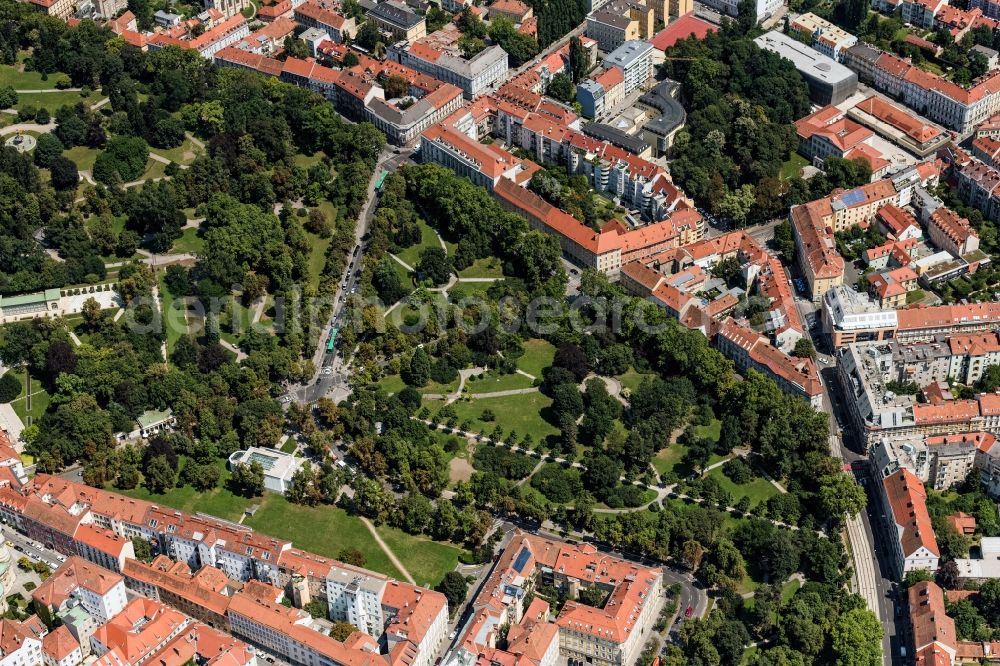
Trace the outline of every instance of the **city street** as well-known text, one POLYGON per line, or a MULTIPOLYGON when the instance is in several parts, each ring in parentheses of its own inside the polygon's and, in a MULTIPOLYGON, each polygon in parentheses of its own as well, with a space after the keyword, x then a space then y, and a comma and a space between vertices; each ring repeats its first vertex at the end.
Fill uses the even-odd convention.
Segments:
POLYGON ((0 530, 5 541, 11 542, 15 557, 25 556, 34 561, 43 562, 53 570, 57 569, 66 558, 54 550, 49 549, 8 527, 3 526, 0 530))
MULTIPOLYGON (((848 416, 839 397, 841 388, 836 376, 835 357, 818 352, 819 375, 825 390, 822 409, 830 415, 830 446, 832 455, 849 465, 856 480, 866 489, 868 500, 866 511, 847 521, 848 544, 853 558, 854 578, 853 589, 864 598, 869 609, 878 615, 885 633, 883 640, 883 658, 887 664, 903 664, 899 649, 902 644, 895 623, 897 615, 892 596, 894 588, 891 569, 881 555, 890 552, 882 543, 886 531, 874 517, 880 512, 878 492, 872 481, 867 456, 848 446, 842 436, 848 434, 848 416)), ((820 316, 815 304, 796 296, 796 305, 804 323, 820 316)), ((806 331, 817 350, 826 349, 827 345, 819 333, 820 327, 807 327, 806 331)))
POLYGON ((332 326, 342 327, 348 298, 357 292, 362 269, 365 246, 362 240, 367 233, 376 208, 377 199, 375 184, 382 169, 392 174, 404 163, 411 160, 415 148, 394 149, 386 147, 377 162, 369 185, 368 198, 355 227, 355 248, 348 263, 344 278, 338 287, 334 297, 334 305, 330 320, 324 328, 313 357, 316 373, 311 383, 293 388, 289 393, 300 403, 311 403, 328 394, 336 402, 345 399, 349 394, 346 350, 340 349, 331 354, 325 350, 332 326))

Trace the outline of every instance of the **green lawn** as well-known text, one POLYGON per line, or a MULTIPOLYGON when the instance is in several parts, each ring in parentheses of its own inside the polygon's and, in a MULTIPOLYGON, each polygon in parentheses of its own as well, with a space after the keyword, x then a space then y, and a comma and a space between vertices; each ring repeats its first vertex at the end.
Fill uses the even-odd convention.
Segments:
POLYGON ((715 442, 718 442, 721 434, 721 421, 717 419, 713 419, 709 425, 705 426, 695 426, 694 431, 698 437, 710 439, 715 442))
POLYGON ((22 93, 18 95, 18 102, 15 108, 19 110, 29 106, 36 109, 45 108, 53 115, 62 106, 75 104, 83 99, 79 93, 74 91, 57 91, 46 93, 22 93))
MULTIPOLYGON (((687 451, 687 447, 677 443, 672 443, 663 449, 653 458, 652 463, 657 472, 662 475, 672 471, 681 479, 686 478, 694 471, 682 461, 687 451)), ((709 459, 708 465, 721 461, 723 457, 716 454, 712 454, 709 459)))
POLYGON ((161 275, 159 282, 160 295, 166 332, 168 356, 172 353, 174 346, 179 339, 189 331, 186 308, 182 315, 180 308, 175 308, 174 304, 175 298, 165 283, 165 275, 161 275))
POLYGON ((30 425, 28 416, 32 422, 38 421, 45 412, 50 401, 50 396, 37 379, 33 378, 31 383, 32 397, 31 410, 27 409, 26 390, 26 373, 22 371, 10 371, 12 374, 17 377, 21 384, 20 395, 11 402, 11 406, 24 425, 30 425))
MULTIPOLYGON (((250 504, 259 504, 259 510, 243 522, 262 534, 292 541, 296 547, 334 559, 343 547, 358 548, 366 557, 366 567, 400 579, 402 575, 390 561, 361 520, 336 507, 326 505, 310 507, 289 503, 283 496, 267 492, 262 498, 246 498, 233 494, 224 486, 230 475, 223 458, 216 462, 223 469, 220 487, 202 494, 187 486, 175 488, 163 494, 153 495, 144 488, 116 491, 128 496, 154 502, 189 512, 202 512, 236 522, 250 504)), ((383 526, 378 529, 379 533, 420 584, 436 585, 447 571, 453 570, 462 551, 458 547, 412 536, 396 529, 383 526)))
POLYGON ((756 654, 759 650, 758 646, 752 645, 744 650, 740 664, 742 666, 747 665, 753 663, 756 654))
POLYGON ((281 447, 280 450, 285 453, 294 453, 296 449, 296 443, 295 438, 289 437, 281 447))
POLYGON ((16 89, 37 90, 43 90, 54 89, 56 80, 62 75, 58 74, 52 74, 48 76, 48 80, 42 80, 42 73, 31 71, 21 71, 20 66, 4 65, 0 65, 0 87, 10 86, 16 89))
POLYGON ((306 155, 299 153, 295 154, 293 158, 293 164, 307 170, 316 164, 320 163, 326 155, 323 151, 318 151, 312 155, 306 155))
MULTIPOLYGON (((449 394, 455 391, 458 385, 458 379, 448 384, 441 384, 431 381, 426 385, 416 389, 423 394, 431 393, 440 394, 449 394)), ((393 394, 399 393, 406 385, 399 375, 388 375, 378 382, 388 393, 393 394)))
POLYGON ((166 165, 161 162, 151 159, 147 163, 145 172, 140 176, 140 180, 152 180, 166 176, 165 175, 166 165))
POLYGON ((324 238, 306 231, 306 235, 310 241, 309 268, 309 284, 318 289, 322 276, 323 269, 325 265, 327 251, 332 241, 332 237, 324 238))
POLYGON ((640 373, 633 368, 630 367, 628 371, 615 377, 621 382, 623 387, 627 389, 631 392, 635 392, 642 381, 646 377, 652 378, 656 377, 654 373, 640 373))
POLYGON ((538 378, 542 377, 543 370, 551 365, 555 354, 555 347, 550 343, 544 340, 538 339, 530 339, 523 343, 524 353, 518 360, 517 365, 519 369, 538 378))
POLYGON ((495 256, 477 260, 470 266, 464 269, 458 273, 460 278, 503 278, 501 262, 495 256))
POLYGON ((467 380, 465 386, 470 394, 490 393, 491 392, 530 388, 532 385, 532 380, 525 376, 517 373, 502 375, 490 372, 478 377, 474 380, 467 380))
POLYGON ((182 253, 197 254, 203 251, 205 243, 203 238, 199 236, 197 228, 188 228, 183 230, 182 236, 174 242, 170 249, 170 253, 178 254, 182 253))
POLYGON ((920 289, 916 289, 907 293, 906 298, 906 303, 911 304, 920 302, 925 296, 925 292, 920 289))
POLYGON ((781 594, 781 599, 782 603, 786 603, 791 600, 794 595, 801 588, 801 583, 796 579, 793 579, 786 581, 782 587, 781 594))
MULTIPOLYGON (((226 466, 226 460, 220 458, 215 461, 222 473, 218 487, 207 492, 200 492, 189 486, 176 487, 162 494, 152 494, 143 486, 128 490, 112 489, 117 492, 134 498, 153 502, 188 512, 203 512, 226 520, 237 521, 249 505, 261 501, 257 499, 249 499, 235 494, 225 487, 230 474, 226 466)), ((183 469, 185 457, 180 455, 179 468, 183 469)))
POLYGON ((408 534, 400 529, 383 525, 377 528, 379 535, 400 560, 419 585, 434 587, 441 581, 446 573, 455 569, 462 551, 459 547, 446 543, 438 542, 408 534))
POLYGON ((252 324, 252 311, 243 305, 238 298, 225 301, 227 302, 220 316, 220 337, 235 346, 239 346, 240 340, 252 324), (234 327, 238 327, 238 333, 234 327))
MULTIPOLYGON (((334 558, 345 548, 358 548, 366 558, 366 567, 396 578, 402 578, 402 574, 396 568, 360 519, 337 507, 324 505, 315 507, 309 507, 290 503, 282 496, 268 493, 255 515, 246 519, 244 523, 263 534, 292 541, 297 547, 319 555, 334 558)), ((416 552, 420 544, 414 538, 408 548, 397 555, 404 563, 416 552)))
POLYGON ((391 395, 399 393, 406 385, 398 374, 393 375, 389 375, 380 380, 378 383, 385 391, 391 395))
POLYGON ((64 156, 68 158, 74 162, 80 170, 92 170, 97 156, 100 152, 100 150, 83 146, 77 146, 64 151, 64 156))
POLYGON ((410 266, 416 268, 421 253, 425 248, 436 247, 441 247, 440 243, 433 229, 422 220, 418 220, 417 224, 421 232, 421 241, 417 244, 401 250, 396 255, 410 266))
POLYGON ((539 392, 504 397, 461 400, 453 403, 459 423, 469 419, 473 432, 483 428, 488 435, 498 424, 506 434, 513 430, 521 437, 528 433, 532 434, 536 442, 544 439, 550 435, 558 435, 558 429, 543 418, 541 412, 551 406, 552 400, 539 392), (488 423, 480 420, 481 413, 489 407, 495 414, 496 420, 488 423))
MULTIPOLYGON (((415 286, 414 281, 414 276, 403 266, 397 261, 389 257, 392 266, 399 277, 402 286, 408 289, 412 289, 415 286)), ((386 307, 389 307, 393 304, 386 304, 386 307)))
POLYGON ((192 142, 189 138, 185 138, 184 142, 180 146, 171 149, 153 148, 149 150, 154 153, 178 164, 190 164, 202 150, 192 142))
POLYGON ((788 179, 799 175, 802 168, 808 166, 809 162, 806 158, 793 151, 790 154, 788 160, 783 163, 779 172, 780 177, 784 179, 788 179))
POLYGON ((743 497, 750 497, 752 508, 759 504, 778 494, 778 490, 765 478, 758 476, 748 483, 740 485, 733 483, 723 472, 722 466, 709 471, 708 475, 718 481, 721 488, 731 494, 733 503, 737 502, 743 497))

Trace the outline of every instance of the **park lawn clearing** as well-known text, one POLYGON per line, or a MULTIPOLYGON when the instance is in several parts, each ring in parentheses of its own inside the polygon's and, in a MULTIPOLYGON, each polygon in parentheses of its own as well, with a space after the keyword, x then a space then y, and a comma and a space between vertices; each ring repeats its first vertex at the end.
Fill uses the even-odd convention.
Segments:
POLYGON ((64 151, 64 156, 74 162, 79 170, 92 171, 97 157, 101 151, 96 149, 85 146, 76 146, 64 151))
POLYGON ((759 649, 756 645, 752 645, 745 649, 740 662, 740 666, 745 666, 749 664, 753 663, 755 656, 759 649))
POLYGON ((310 242, 310 251, 308 264, 309 278, 309 283, 314 289, 318 290, 322 278, 323 272, 326 262, 326 254, 329 247, 332 242, 332 236, 325 238, 307 231, 306 234, 310 242))
POLYGON ((15 108, 19 110, 29 107, 37 109, 44 108, 48 110, 50 115, 54 116, 57 110, 62 107, 68 105, 73 105, 83 100, 79 92, 75 91, 54 91, 56 92, 38 93, 18 93, 18 102, 15 108))
POLYGON ((768 480, 760 476, 756 476, 749 482, 745 484, 736 484, 725 475, 722 467, 717 467, 709 472, 707 476, 716 479, 722 489, 731 495, 733 504, 737 503, 742 497, 748 497, 751 502, 751 507, 755 507, 780 493, 768 480))
POLYGON ((782 165, 779 172, 779 176, 783 179, 790 179, 794 177, 799 176, 802 169, 809 165, 809 161, 804 157, 800 155, 796 152, 792 151, 787 159, 782 165))
POLYGON ((420 255, 424 249, 434 247, 440 248, 441 245, 435 232, 430 226, 421 220, 417 220, 417 225, 421 233, 421 239, 419 243, 401 250, 396 254, 400 259, 411 267, 416 268, 420 255))
POLYGON ((489 435, 498 425, 503 429, 505 438, 511 431, 516 431, 519 438, 530 433, 537 443, 551 435, 558 435, 559 430, 540 415, 551 406, 553 400, 539 392, 528 393, 494 398, 462 399, 452 403, 459 423, 469 420, 472 430, 483 430, 489 435), (495 420, 490 422, 481 421, 480 417, 485 409, 491 409, 495 416, 495 420))
MULTIPOLYGON (((650 488, 646 488, 642 490, 641 505, 633 510, 643 507, 653 501, 657 498, 657 491, 650 488)), ((602 509, 606 509, 613 508, 602 502, 595 502, 595 508, 602 509)), ((618 509, 622 509, 629 510, 631 507, 615 507, 618 509)))
POLYGON ((175 307, 175 297, 170 291, 166 283, 165 274, 160 277, 159 283, 160 295, 166 332, 168 357, 172 352, 177 341, 184 335, 188 334, 190 328, 187 321, 187 313, 186 308, 181 308, 179 304, 175 307))
MULTIPOLYGON (((404 288, 411 289, 415 287, 414 275, 397 261, 391 257, 388 257, 394 270, 399 277, 401 284, 404 288)), ((386 303, 386 308, 391 307, 392 304, 386 303)))
POLYGON ((498 374, 490 372, 467 380, 465 386, 469 394, 477 394, 511 390, 532 388, 532 380, 525 376, 517 373, 507 374, 498 374))
MULTIPOLYGON (((685 478, 691 475, 695 471, 682 461, 687 451, 687 447, 675 442, 659 451, 652 461, 653 466, 661 476, 670 472, 672 472, 680 478, 685 478)), ((708 466, 722 460, 723 456, 713 453, 709 459, 708 466)))
POLYGON ((623 388, 628 389, 630 393, 634 393, 645 378, 655 378, 655 374, 651 373, 640 373, 631 367, 624 373, 615 377, 621 383, 623 388))
POLYGON ((551 366, 555 352, 555 347, 550 343, 541 339, 530 339, 523 343, 524 354, 517 360, 517 368, 540 379, 545 368, 551 366))
POLYGON ((448 291, 449 299, 454 303, 459 303, 464 299, 487 299, 489 290, 493 283, 491 282, 470 282, 459 279, 458 283, 448 291))
POLYGON ((174 148, 167 149, 150 147, 150 152, 158 155, 178 164, 189 164, 194 161, 202 149, 195 144, 186 136, 181 145, 174 148))
POLYGON ((800 589, 801 585, 800 580, 793 578, 784 583, 782 586, 780 598, 782 603, 786 603, 792 599, 797 591, 800 589))
POLYGON ((398 373, 393 375, 389 375, 381 379, 378 383, 388 394, 393 395, 397 394, 407 386, 398 373))
MULTIPOLYGON (((458 383, 458 379, 448 384, 441 384, 431 381, 423 387, 415 387, 417 391, 423 394, 440 394, 445 395, 453 393, 457 389, 458 383)), ((398 374, 393 375, 388 375, 377 383, 390 394, 398 394, 407 386, 398 374)))
POLYGON ((721 421, 717 419, 713 419, 709 425, 705 426, 700 425, 694 427, 694 433, 701 438, 706 438, 716 442, 720 439, 721 433, 721 421))
POLYGON ((323 151, 318 151, 312 155, 307 155, 300 153, 296 153, 293 158, 293 165, 306 170, 317 164, 321 163, 326 156, 323 151))
POLYGON ((139 180, 151 181, 165 176, 166 165, 159 161, 150 158, 147 163, 145 172, 140 176, 139 180))
POLYGON ((500 260, 495 257, 489 257, 487 258, 477 259, 472 265, 458 272, 459 278, 503 278, 502 266, 500 260))
POLYGON ((281 447, 280 449, 282 452, 291 454, 294 453, 297 447, 296 439, 289 437, 281 447))
POLYGON ((463 550, 456 546, 446 543, 438 542, 422 537, 411 535, 397 528, 383 525, 376 528, 381 538, 403 563, 418 585, 433 588, 442 580, 446 573, 455 569, 463 550))
MULTIPOLYGON (((161 494, 150 493, 148 489, 141 485, 133 489, 124 490, 113 488, 114 491, 133 498, 168 506, 175 509, 191 513, 202 512, 230 521, 237 521, 249 505, 260 500, 246 498, 232 492, 228 487, 228 481, 231 476, 225 459, 220 458, 212 462, 222 471, 218 487, 205 492, 199 491, 189 485, 175 487, 161 494)), ((178 471, 184 467, 186 456, 180 455, 178 462, 178 471)))
POLYGON ((252 324, 253 312, 242 304, 237 297, 226 301, 225 307, 220 315, 220 337, 235 346, 239 346, 241 337, 247 332, 252 324))
POLYGON ((170 253, 175 254, 199 254, 204 250, 205 242, 203 238, 198 234, 198 229, 193 227, 184 229, 181 236, 174 242, 170 249, 170 253))
POLYGON ((26 389, 27 375, 24 370, 10 370, 9 372, 18 379, 21 385, 21 390, 18 397, 10 403, 15 413, 25 426, 35 422, 45 413, 50 401, 50 397, 40 381, 33 377, 31 382, 32 398, 31 410, 27 409, 27 393, 26 389), (28 417, 31 417, 30 423, 28 417))
POLYGON ((43 81, 41 72, 29 71, 22 71, 22 62, 19 57, 17 65, 0 65, 0 87, 10 86, 16 90, 46 90, 55 89, 55 82, 62 75, 57 73, 51 74, 43 81))
MULTIPOLYGON (((402 573, 394 566, 361 520, 338 507, 326 505, 311 507, 295 504, 278 494, 266 493, 256 513, 245 519, 244 524, 253 528, 262 534, 292 541, 296 547, 324 557, 336 558, 343 548, 357 548, 365 557, 365 567, 402 580, 402 573)), ((416 553, 420 545, 416 538, 407 549, 397 553, 397 557, 405 561, 416 553)))

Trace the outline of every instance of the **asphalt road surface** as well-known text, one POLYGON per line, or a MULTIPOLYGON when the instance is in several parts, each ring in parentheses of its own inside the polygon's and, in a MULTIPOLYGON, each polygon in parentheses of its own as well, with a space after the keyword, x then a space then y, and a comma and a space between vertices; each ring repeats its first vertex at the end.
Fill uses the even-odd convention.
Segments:
POLYGON ((26 556, 33 561, 40 561, 48 565, 53 571, 58 568, 65 559, 61 554, 54 550, 47 548, 23 535, 7 527, 2 527, 0 531, 3 535, 4 540, 12 543, 12 548, 20 554, 26 556))
POLYGON ((377 199, 374 183, 382 169, 394 173, 404 163, 411 161, 414 148, 393 149, 386 148, 381 155, 375 168, 369 190, 369 195, 355 228, 355 246, 335 296, 333 311, 321 335, 313 359, 318 372, 309 384, 296 386, 287 393, 289 397, 303 403, 312 403, 329 393, 334 401, 339 401, 347 397, 349 390, 347 383, 349 378, 343 349, 337 348, 333 354, 325 352, 331 326, 343 327, 345 320, 345 310, 350 297, 358 291, 365 249, 362 239, 367 233, 376 208, 377 199))

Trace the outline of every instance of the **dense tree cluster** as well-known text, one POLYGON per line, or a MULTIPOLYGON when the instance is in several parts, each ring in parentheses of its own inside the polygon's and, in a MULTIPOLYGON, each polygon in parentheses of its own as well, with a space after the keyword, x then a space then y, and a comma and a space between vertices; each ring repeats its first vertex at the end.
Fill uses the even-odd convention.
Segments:
POLYGON ((688 113, 687 123, 675 140, 672 173, 688 194, 707 203, 710 209, 740 223, 765 220, 780 214, 790 203, 801 203, 808 187, 798 179, 787 180, 777 178, 782 164, 797 147, 797 139, 792 122, 808 113, 810 107, 806 85, 790 61, 758 48, 737 24, 731 23, 702 40, 688 38, 668 49, 665 73, 682 84, 683 101, 688 113))
MULTIPOLYGON (((68 85, 102 89, 111 101, 96 112, 83 102, 58 109, 53 134, 41 136, 35 157, 0 148, 0 294, 104 280, 106 257, 130 258, 141 244, 155 252, 169 252, 187 219, 182 209, 199 208, 204 246, 194 267, 171 266, 161 277, 174 298, 193 297, 222 308, 208 313, 204 332, 177 339, 167 365, 161 355, 165 323, 151 297, 156 278, 144 264, 126 263, 117 274, 117 288, 130 311, 118 321, 102 314, 95 302, 84 307, 80 346, 70 343, 65 324, 44 319, 3 328, 3 362, 25 368, 53 396, 48 410, 27 433, 28 445, 43 472, 83 461, 87 482, 131 489, 142 483, 159 493, 181 482, 203 491, 221 482, 220 459, 242 446, 275 444, 286 421, 275 398, 277 382, 312 375, 312 366, 299 355, 314 349, 308 322, 325 320, 326 312, 305 312, 301 323, 273 333, 254 329, 241 339, 247 357, 239 366, 220 343, 220 318, 233 320, 233 285, 241 287, 234 298, 254 299, 268 293, 294 300, 299 284, 305 297, 331 291, 341 276, 376 158, 385 140, 370 124, 346 124, 320 95, 248 72, 219 71, 193 50, 170 48, 143 54, 87 20, 74 27, 31 11, 26 5, 0 2, 0 58, 11 64, 19 52, 28 51, 26 67, 48 74, 66 72, 68 85), (159 455, 145 458, 129 447, 112 448, 112 432, 131 432, 141 412, 171 409, 178 420, 179 434, 159 455), (208 147, 187 169, 167 168, 168 179, 125 190, 118 186, 146 171, 149 146, 176 147, 188 131, 208 147), (92 175, 107 186, 83 186, 77 202, 77 169, 62 151, 79 146, 99 150, 92 175), (331 239, 317 290, 309 266, 312 243, 308 233, 331 239), (322 151, 327 157, 307 169, 296 165, 295 154, 322 151), (51 260, 34 239, 39 231, 64 261, 51 260), (324 199, 332 204, 334 219, 316 208, 324 199), (52 188, 39 176, 39 166, 49 169, 52 188), (301 216, 290 203, 301 200, 301 216)), ((332 501, 328 469, 300 481, 303 497, 332 501)), ((250 496, 263 491, 253 466, 233 472, 233 488, 250 496)))
POLYGON ((458 243, 453 262, 456 269, 460 270, 469 266, 478 258, 499 257, 505 264, 504 274, 520 276, 529 292, 543 292, 554 296, 563 294, 566 277, 560 261, 561 251, 557 240, 550 235, 529 229, 527 222, 522 216, 507 211, 483 188, 445 168, 434 164, 405 167, 401 170, 407 186, 407 195, 426 216, 428 221, 446 237, 457 239, 458 243))

